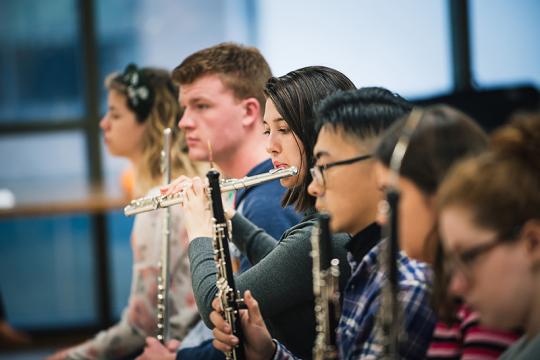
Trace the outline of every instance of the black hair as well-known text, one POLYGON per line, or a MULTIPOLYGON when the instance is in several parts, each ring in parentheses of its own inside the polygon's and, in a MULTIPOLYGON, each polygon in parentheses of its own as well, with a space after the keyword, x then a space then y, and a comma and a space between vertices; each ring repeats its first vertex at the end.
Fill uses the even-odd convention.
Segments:
MULTIPOLYGON (((313 151, 317 136, 317 132, 315 126, 313 109, 316 104, 329 95, 339 90, 355 89, 353 82, 342 73, 334 69, 322 66, 310 66, 293 71, 283 76, 270 78, 266 85, 265 94, 274 104, 277 110, 303 145, 304 151, 302 158, 307 164, 301 164, 307 168, 314 164, 313 151)), ((316 199, 309 194, 307 189, 311 181, 311 174, 306 170, 302 184, 287 191, 281 205, 287 205, 290 201, 298 211, 304 211, 313 207, 316 199)))
MULTIPOLYGON (((428 107, 423 110, 419 124, 412 135, 410 142, 401 164, 400 175, 410 179, 421 190, 428 195, 433 195, 451 166, 458 160, 470 155, 476 154, 484 150, 487 145, 487 135, 473 119, 458 110, 445 105, 436 105, 428 107)), ((407 118, 403 118, 391 126, 381 140, 375 152, 375 157, 385 165, 389 166, 394 149, 400 137, 407 118)))
POLYGON ((379 135, 396 120, 408 114, 412 108, 413 105, 400 96, 382 87, 366 87, 355 90, 342 91, 335 93, 319 103, 315 110, 317 133, 323 127, 349 134, 362 139, 379 135))

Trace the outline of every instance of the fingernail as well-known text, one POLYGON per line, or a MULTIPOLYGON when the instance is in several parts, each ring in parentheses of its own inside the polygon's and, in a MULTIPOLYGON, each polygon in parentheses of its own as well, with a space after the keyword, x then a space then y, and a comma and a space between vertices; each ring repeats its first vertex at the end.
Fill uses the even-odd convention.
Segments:
POLYGON ((238 344, 238 339, 235 337, 231 337, 231 343, 236 344, 234 345, 238 344))

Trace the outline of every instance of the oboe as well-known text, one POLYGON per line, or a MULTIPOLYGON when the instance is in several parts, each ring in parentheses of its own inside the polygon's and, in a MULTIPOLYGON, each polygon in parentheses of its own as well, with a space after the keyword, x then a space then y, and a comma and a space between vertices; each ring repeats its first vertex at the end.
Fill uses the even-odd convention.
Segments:
POLYGON ((377 320, 383 347, 382 353, 384 354, 383 358, 388 359, 399 359, 399 347, 400 341, 405 341, 405 334, 402 327, 403 314, 399 302, 399 276, 397 262, 399 254, 398 224, 397 211, 397 204, 399 200, 399 193, 394 189, 387 190, 387 223, 382 228, 381 234, 386 241, 382 247, 379 260, 382 268, 387 275, 386 280, 381 290, 381 304, 379 314, 377 320))
MULTIPOLYGON (((298 174, 297 168, 293 166, 285 169, 282 168, 274 169, 266 173, 238 179, 230 179, 222 180, 220 183, 221 192, 228 192, 250 187, 256 185, 272 180, 293 176, 298 174)), ((151 211, 161 208, 165 208, 171 206, 179 204, 183 201, 183 194, 181 193, 172 194, 167 196, 163 195, 152 197, 145 197, 133 200, 129 205, 124 208, 124 215, 129 216, 144 212, 151 211)))
POLYGON ((404 314, 399 302, 399 274, 398 263, 399 255, 398 206, 400 198, 399 181, 401 165, 413 134, 422 117, 422 110, 413 109, 403 128, 402 133, 395 146, 390 161, 390 180, 386 192, 386 214, 387 222, 382 228, 382 236, 387 240, 381 250, 379 261, 383 270, 387 275, 387 279, 381 291, 381 306, 377 320, 379 331, 378 336, 382 337, 383 352, 383 359, 398 359, 400 343, 406 342, 406 333, 403 326, 404 314))
POLYGON ((331 248, 331 238, 329 226, 330 217, 325 214, 321 214, 318 222, 313 229, 311 238, 312 250, 311 255, 313 259, 313 286, 315 302, 316 336, 313 351, 313 359, 317 360, 334 359, 338 359, 338 353, 336 343, 336 335, 335 330, 340 316, 339 293, 339 259, 332 259, 331 248))
MULTIPOLYGON (((157 323, 158 331, 157 338, 163 345, 168 340, 169 298, 169 281, 170 283, 169 268, 170 238, 170 227, 171 209, 166 207, 163 222, 161 249, 161 259, 159 265, 160 272, 158 276, 157 315, 157 323)), ((171 179, 171 171, 170 167, 171 163, 170 155, 171 151, 171 140, 172 132, 170 128, 166 128, 163 132, 163 149, 161 155, 161 168, 163 176, 163 182, 165 185, 170 183, 171 179)))
POLYGON ((219 173, 215 170, 210 170, 207 174, 213 217, 214 226, 213 237, 214 257, 217 270, 217 276, 216 285, 218 289, 218 294, 225 319, 231 328, 233 334, 241 341, 229 352, 225 353, 226 359, 239 360, 245 359, 244 350, 242 343, 243 336, 241 327, 239 310, 243 301, 235 286, 234 278, 229 250, 229 241, 232 236, 231 229, 226 220, 225 217, 221 195, 222 190, 219 179, 219 173))

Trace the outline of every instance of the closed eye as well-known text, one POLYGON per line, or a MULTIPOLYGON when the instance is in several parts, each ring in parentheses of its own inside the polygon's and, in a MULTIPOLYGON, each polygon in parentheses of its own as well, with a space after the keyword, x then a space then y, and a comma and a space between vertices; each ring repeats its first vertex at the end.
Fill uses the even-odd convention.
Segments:
POLYGON ((207 104, 198 104, 195 106, 197 110, 204 110, 209 108, 210 106, 207 104))

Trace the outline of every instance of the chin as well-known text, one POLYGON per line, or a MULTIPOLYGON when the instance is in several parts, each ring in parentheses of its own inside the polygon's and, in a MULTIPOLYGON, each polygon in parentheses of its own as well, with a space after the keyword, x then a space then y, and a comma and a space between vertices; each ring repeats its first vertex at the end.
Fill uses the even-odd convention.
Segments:
POLYGON ((293 177, 284 178, 280 179, 280 182, 281 186, 286 187, 284 188, 290 189, 294 188, 297 185, 298 177, 296 176, 293 177))
POLYGON ((188 148, 188 156, 190 160, 197 161, 204 161, 208 162, 209 160, 209 156, 207 152, 199 149, 193 148, 188 148))
POLYGON ((516 328, 509 319, 505 319, 500 313, 494 316, 488 316, 490 315, 480 313, 480 324, 485 327, 497 330, 511 330, 516 328))
POLYGON ((123 155, 113 147, 109 146, 107 148, 108 153, 112 156, 116 157, 120 157, 123 155))
POLYGON ((330 231, 333 233, 343 232, 342 227, 333 217, 330 217, 330 231))

